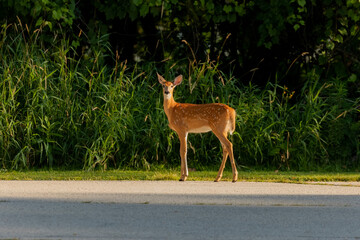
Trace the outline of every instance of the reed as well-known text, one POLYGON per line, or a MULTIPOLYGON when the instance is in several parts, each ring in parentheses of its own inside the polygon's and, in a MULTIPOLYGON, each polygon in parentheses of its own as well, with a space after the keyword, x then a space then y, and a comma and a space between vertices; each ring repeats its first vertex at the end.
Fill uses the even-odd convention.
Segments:
MULTIPOLYGON (((179 144, 177 136, 169 128, 162 106, 162 93, 156 79, 157 70, 169 79, 180 73, 187 77, 183 85, 176 90, 175 97, 178 102, 197 103, 219 102, 228 104, 237 110, 237 128, 232 140, 234 144, 234 154, 239 167, 255 166, 260 168, 306 170, 333 168, 341 169, 359 169, 359 139, 360 127, 358 119, 359 99, 349 98, 344 85, 338 79, 323 80, 315 69, 304 76, 306 83, 299 92, 290 91, 283 84, 269 83, 264 89, 250 84, 244 85, 229 73, 223 73, 218 68, 219 62, 181 59, 177 61, 149 62, 129 66, 126 61, 122 61, 117 53, 112 53, 106 41, 99 37, 98 44, 81 53, 75 50, 65 36, 57 34, 52 41, 41 41, 41 28, 32 30, 25 27, 20 23, 1 26, 0 41, 0 163, 3 169, 61 168, 68 169, 101 169, 126 168, 149 169, 155 166, 179 166, 179 144)), ((219 164, 222 152, 216 137, 206 133, 189 136, 189 167, 199 169, 219 164)))

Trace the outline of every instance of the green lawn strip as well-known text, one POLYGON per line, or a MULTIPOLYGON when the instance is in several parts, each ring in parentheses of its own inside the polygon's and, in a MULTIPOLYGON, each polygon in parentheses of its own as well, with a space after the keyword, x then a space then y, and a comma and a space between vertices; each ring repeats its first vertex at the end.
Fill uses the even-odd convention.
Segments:
MULTIPOLYGON (((128 180, 132 181, 145 180, 159 181, 160 180, 178 180, 180 177, 179 170, 162 170, 152 171, 130 170, 119 170, 97 171, 61 171, 53 170, 49 171, 42 170, 38 171, 4 171, 0 172, 0 180, 128 180)), ((354 172, 342 172, 338 173, 332 172, 328 173, 324 172, 295 172, 253 171, 249 171, 243 172, 239 171, 239 181, 270 182, 298 183, 315 182, 356 182, 360 181, 360 173, 354 172)), ((189 173, 188 181, 213 181, 217 175, 217 171, 196 171, 189 173)), ((223 177, 222 181, 231 181, 232 177, 231 171, 225 171, 223 177)))
POLYGON ((360 173, 350 172, 339 172, 341 173, 333 172, 284 172, 262 171, 257 171, 253 172, 245 172, 240 178, 246 181, 253 181, 276 182, 284 182, 295 183, 316 182, 355 182, 360 181, 360 173))

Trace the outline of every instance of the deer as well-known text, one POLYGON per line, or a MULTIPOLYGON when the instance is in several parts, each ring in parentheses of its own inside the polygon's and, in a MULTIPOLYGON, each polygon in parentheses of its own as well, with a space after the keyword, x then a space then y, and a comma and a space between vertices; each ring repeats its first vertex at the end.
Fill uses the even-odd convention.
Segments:
POLYGON ((180 142, 181 172, 180 181, 186 181, 189 174, 188 172, 187 159, 187 141, 188 133, 203 133, 212 131, 219 140, 222 146, 223 153, 223 157, 215 182, 219 182, 221 180, 228 156, 230 157, 232 169, 232 182, 236 182, 238 178, 238 174, 233 153, 233 145, 227 138, 229 133, 232 134, 235 130, 235 125, 236 113, 234 109, 225 104, 217 103, 201 104, 177 103, 174 99, 173 95, 175 87, 181 84, 183 78, 182 74, 176 77, 173 82, 166 81, 162 76, 157 73, 158 80, 163 88, 163 103, 164 111, 168 119, 170 129, 174 130, 178 135, 180 142))

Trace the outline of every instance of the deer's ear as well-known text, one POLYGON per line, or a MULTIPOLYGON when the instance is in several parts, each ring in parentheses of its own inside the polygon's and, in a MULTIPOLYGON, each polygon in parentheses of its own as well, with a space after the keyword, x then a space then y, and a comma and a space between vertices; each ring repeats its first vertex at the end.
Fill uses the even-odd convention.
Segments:
POLYGON ((162 76, 157 73, 158 80, 160 84, 165 85, 166 81, 167 82, 162 76))
POLYGON ((173 85, 174 84, 176 86, 180 84, 181 84, 183 77, 184 76, 180 75, 178 76, 174 79, 173 85))

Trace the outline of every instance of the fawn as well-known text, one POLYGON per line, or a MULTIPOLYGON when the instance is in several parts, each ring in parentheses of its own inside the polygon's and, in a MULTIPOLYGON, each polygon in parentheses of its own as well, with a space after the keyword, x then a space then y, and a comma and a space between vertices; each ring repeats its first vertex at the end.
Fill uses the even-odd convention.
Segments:
POLYGON ((183 78, 181 74, 172 82, 166 81, 161 75, 157 74, 158 80, 163 87, 163 91, 164 101, 163 106, 169 122, 169 127, 176 132, 180 140, 181 172, 181 176, 180 181, 186 181, 188 176, 187 155, 187 139, 188 133, 203 133, 212 131, 220 141, 223 149, 223 159, 217 176, 215 182, 220 181, 222 176, 226 161, 228 156, 230 156, 233 177, 232 181, 237 182, 238 174, 233 153, 233 147, 231 142, 227 138, 228 133, 232 134, 235 130, 235 123, 236 113, 234 109, 224 104, 215 103, 207 104, 198 104, 178 103, 174 101, 173 94, 174 88, 180 84, 181 84, 183 78))

